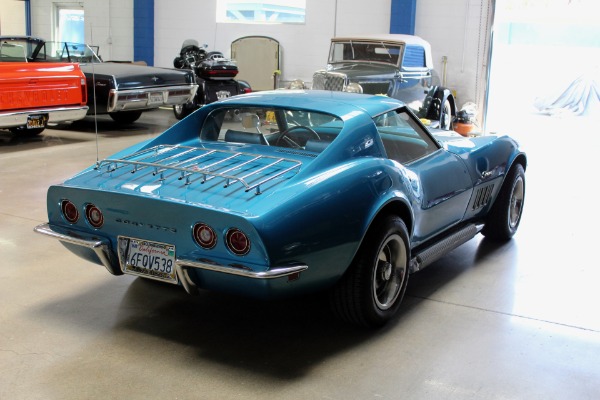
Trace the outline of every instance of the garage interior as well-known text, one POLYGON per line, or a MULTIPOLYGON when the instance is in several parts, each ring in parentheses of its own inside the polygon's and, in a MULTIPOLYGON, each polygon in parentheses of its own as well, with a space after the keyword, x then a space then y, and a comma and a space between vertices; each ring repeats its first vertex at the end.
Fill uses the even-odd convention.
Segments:
MULTIPOLYGON (((527 190, 523 219, 515 238, 499 246, 479 236, 411 277, 399 317, 378 331, 361 330, 333 319, 322 298, 313 297, 267 302, 210 292, 190 297, 182 289, 130 276, 111 277, 104 268, 75 257, 56 242, 33 233, 33 227, 46 221, 46 188, 129 145, 154 137, 177 122, 170 108, 147 112, 134 124, 120 128, 107 116, 89 117, 71 124, 51 127, 35 138, 25 138, 0 129, 0 301, 0 399, 309 399, 596 399, 600 397, 600 291, 596 289, 600 276, 595 249, 600 216, 587 205, 597 197, 595 183, 588 175, 596 169, 595 154, 599 146, 597 105, 591 104, 584 115, 540 113, 534 100, 559 93, 584 72, 597 70, 600 45, 585 43, 571 71, 555 61, 556 52, 568 48, 575 54, 576 44, 518 43, 513 47, 493 42, 491 32, 511 12, 523 19, 560 14, 563 6, 578 9, 578 20, 599 10, 594 1, 531 1, 520 9, 520 2, 503 2, 465 0, 451 5, 430 0, 417 2, 383 1, 367 6, 358 0, 306 1, 306 22, 297 26, 216 23, 216 0, 206 2, 153 0, 153 55, 148 64, 169 68, 183 40, 193 37, 225 52, 236 38, 260 34, 279 39, 283 49, 280 85, 299 78, 309 82, 313 71, 325 65, 330 37, 342 34, 386 33, 405 27, 406 2, 415 5, 407 25, 432 44, 437 70, 443 70, 446 56, 447 85, 455 88, 461 105, 470 101, 478 106, 478 127, 486 134, 505 133, 517 139, 528 153, 527 190), (524 54, 547 55, 548 60, 527 61, 524 54), (525 76, 514 77, 520 65, 525 76)), ((142 2, 132 1, 72 2, 85 10, 86 41, 91 27, 100 52, 113 59, 137 60, 143 47, 132 26, 142 2)), ((51 38, 53 29, 51 0, 0 0, 0 34, 27 34, 51 38)))

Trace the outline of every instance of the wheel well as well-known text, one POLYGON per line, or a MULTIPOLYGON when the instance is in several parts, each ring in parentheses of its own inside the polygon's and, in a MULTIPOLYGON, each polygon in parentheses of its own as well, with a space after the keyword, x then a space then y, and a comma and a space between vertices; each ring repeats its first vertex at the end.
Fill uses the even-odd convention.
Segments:
POLYGON ((412 215, 408 206, 404 203, 400 201, 394 201, 385 205, 378 213, 371 225, 377 220, 391 216, 397 216, 401 218, 405 224, 410 237, 411 235, 413 226, 413 222, 412 215))
POLYGON ((514 165, 519 164, 522 166, 525 171, 527 167, 527 162, 526 158, 524 154, 519 154, 512 163, 511 167, 512 169, 514 165))

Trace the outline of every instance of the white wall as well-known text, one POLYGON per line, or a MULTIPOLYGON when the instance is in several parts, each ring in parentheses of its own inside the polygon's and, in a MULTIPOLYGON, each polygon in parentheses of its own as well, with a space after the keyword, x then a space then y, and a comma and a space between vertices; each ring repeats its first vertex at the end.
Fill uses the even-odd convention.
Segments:
POLYGON ((182 42, 186 39, 195 39, 209 45, 208 50, 219 50, 229 57, 231 43, 240 37, 260 35, 270 37, 280 42, 282 53, 281 68, 282 72, 281 81, 285 82, 298 78, 310 82, 314 71, 326 65, 330 38, 336 35, 372 33, 389 33, 391 0, 374 0, 366 6, 364 0, 306 0, 306 23, 299 25, 284 24, 275 25, 216 23, 216 0, 180 0, 176 2, 169 0, 155 0, 155 66, 172 67, 174 57, 178 55, 182 42))
POLYGON ((53 4, 83 6, 85 14, 85 43, 100 46, 100 54, 104 60, 133 60, 133 0, 87 0, 83 1, 67 0, 54 1, 50 0, 31 0, 32 35, 41 37, 47 40, 53 40, 52 24, 54 13, 53 4))
POLYGON ((435 67, 439 72, 441 78, 443 71, 442 57, 447 56, 447 77, 446 86, 455 90, 459 108, 466 102, 473 102, 477 104, 480 111, 483 111, 484 97, 487 78, 487 64, 489 48, 488 44, 492 6, 490 0, 455 0, 451 1, 427 0, 418 0, 417 5, 415 27, 415 33, 431 43, 435 67))
MULTIPOLYGON (((300 25, 216 24, 216 0, 155 0, 155 66, 170 67, 184 40, 192 38, 208 45, 210 50, 219 50, 229 57, 231 42, 241 37, 253 35, 267 36, 279 41, 282 47, 282 83, 298 78, 311 82, 313 71, 325 67, 330 38, 337 35, 372 33, 389 33, 391 0, 306 0, 306 23, 300 25)), ((475 102, 482 112, 487 78, 488 43, 492 0, 418 0, 414 33, 431 42, 435 66, 442 76, 443 68, 442 57, 447 56, 447 86, 456 90, 459 107, 466 102, 475 102)), ((105 60, 133 60, 133 0, 59 0, 61 4, 74 3, 83 5, 85 11, 86 41, 100 46, 100 52, 105 60)), ((52 39, 52 0, 31 0, 32 16, 32 34, 48 39, 52 39)), ((15 17, 24 7, 22 2, 11 0, 0 0, 1 10, 2 34, 24 33, 24 17, 15 17)))
POLYGON ((0 35, 22 35, 26 34, 25 11, 25 3, 20 1, 10 0, 0 0, 0 35))

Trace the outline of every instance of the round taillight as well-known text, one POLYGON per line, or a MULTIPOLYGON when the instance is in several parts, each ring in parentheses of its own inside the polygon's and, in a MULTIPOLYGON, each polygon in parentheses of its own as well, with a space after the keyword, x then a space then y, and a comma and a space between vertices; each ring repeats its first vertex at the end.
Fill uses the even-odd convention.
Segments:
POLYGON ((227 231, 226 236, 226 240, 228 248, 236 255, 244 255, 248 253, 250 249, 250 241, 246 234, 240 230, 236 228, 232 228, 227 231))
POLYGON ((77 208, 71 201, 67 200, 63 200, 61 203, 61 210, 64 217, 69 223, 73 224, 77 222, 79 218, 79 212, 77 208))
POLYGON ((202 223, 196 223, 193 228, 193 236, 196 242, 203 248, 208 249, 212 249, 216 245, 217 241, 217 237, 214 231, 211 227, 206 224, 202 223))
POLYGON ((92 204, 88 204, 85 209, 86 218, 91 226, 95 228, 99 228, 103 225, 104 219, 103 215, 99 208, 92 204))

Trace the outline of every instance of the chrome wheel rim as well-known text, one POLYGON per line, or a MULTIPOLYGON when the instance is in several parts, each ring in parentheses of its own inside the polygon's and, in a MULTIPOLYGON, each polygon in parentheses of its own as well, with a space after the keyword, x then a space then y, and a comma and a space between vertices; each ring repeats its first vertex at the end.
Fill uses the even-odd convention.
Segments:
POLYGON ((522 177, 519 177, 515 183, 511 194, 508 217, 509 215, 509 224, 511 229, 513 229, 518 225, 522 211, 524 202, 524 182, 522 177))
POLYGON ((396 302, 400 294, 407 273, 406 248, 404 243, 399 235, 394 234, 388 237, 381 247, 376 262, 372 278, 372 287, 374 299, 377 307, 382 310, 386 310, 392 307, 396 302))
POLYGON ((449 130, 451 125, 451 115, 452 113, 450 103, 447 101, 445 101, 442 108, 441 112, 441 116, 440 127, 441 128, 445 130, 449 130))

